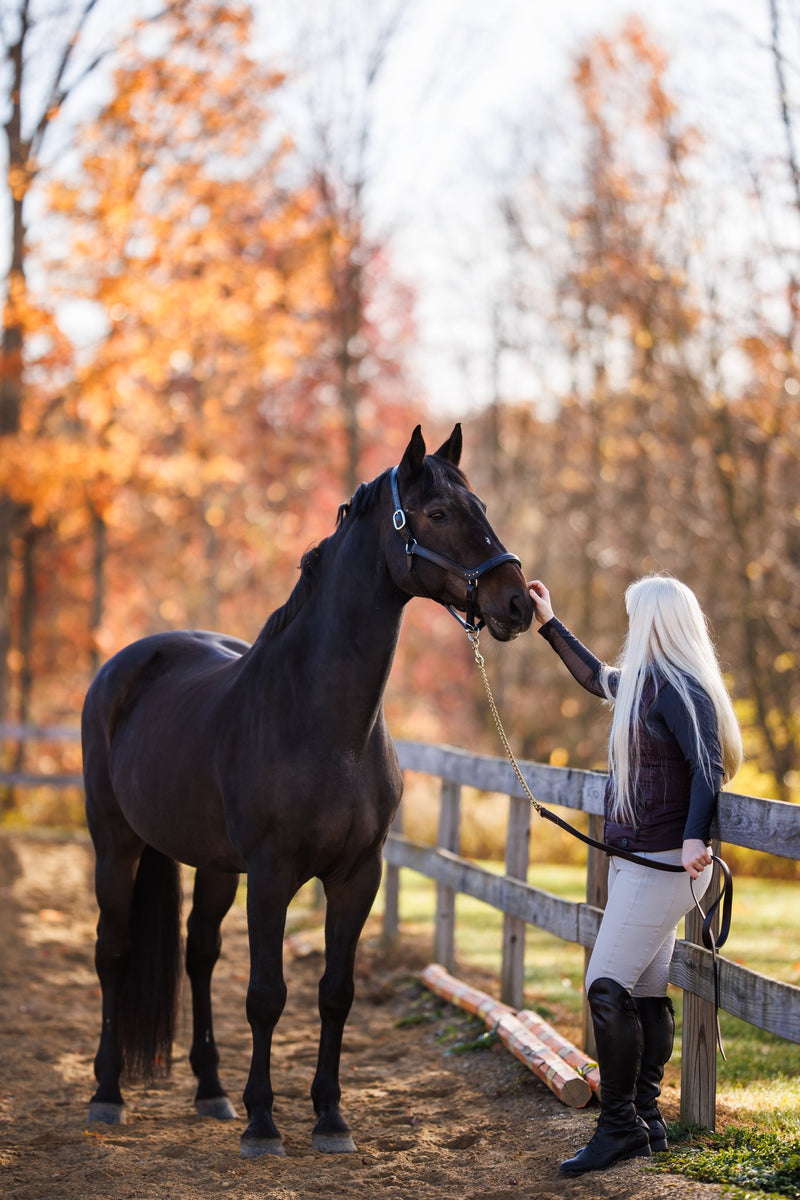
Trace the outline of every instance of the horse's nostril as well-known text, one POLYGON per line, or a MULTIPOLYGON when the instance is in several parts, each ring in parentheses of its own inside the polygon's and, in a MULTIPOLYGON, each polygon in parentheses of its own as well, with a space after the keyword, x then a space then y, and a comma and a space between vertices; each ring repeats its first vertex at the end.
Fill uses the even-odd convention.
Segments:
POLYGON ((509 605, 509 611, 510 615, 516 624, 525 627, 529 624, 533 614, 533 604, 526 591, 512 595, 509 605))

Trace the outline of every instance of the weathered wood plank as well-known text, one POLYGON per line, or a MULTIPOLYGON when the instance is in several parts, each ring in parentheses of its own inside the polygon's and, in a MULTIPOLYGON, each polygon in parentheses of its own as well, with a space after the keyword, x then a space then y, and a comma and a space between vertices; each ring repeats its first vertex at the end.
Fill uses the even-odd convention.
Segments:
POLYGON ((517 916, 568 941, 578 941, 578 912, 583 906, 561 898, 520 881, 511 880, 476 865, 451 853, 418 843, 401 835, 390 834, 385 847, 385 860, 393 865, 407 867, 504 912, 517 916))
MULTIPOLYGON (((475 754, 453 747, 399 740, 395 743, 402 768, 441 777, 485 791, 524 797, 524 792, 509 762, 505 759, 475 754)), ((602 814, 602 799, 606 776, 601 773, 553 767, 520 759, 519 764, 527 784, 534 796, 540 803, 602 814)))
POLYGON ((800 805, 723 792, 720 799, 717 818, 713 828, 714 836, 730 844, 764 851, 783 857, 800 859, 800 805))
MULTIPOLYGON (((681 1084, 680 1117, 683 1124, 715 1130, 715 1122, 717 1073, 716 1014, 715 1004, 690 991, 685 991, 684 995, 682 1033, 681 1084)), ((689 944, 698 945, 701 941, 703 919, 696 907, 686 914, 686 937, 689 944)), ((716 937, 718 927, 718 911, 711 926, 716 937)), ((713 846, 714 853, 719 853, 719 845, 715 842, 713 846)))
MULTIPOLYGON (((800 1043, 800 987, 770 978, 725 958, 719 955, 721 1008, 738 1018, 792 1042, 800 1043)), ((709 951, 679 939, 676 945, 670 968, 670 982, 710 1003, 714 996, 712 957, 709 951)))
MULTIPOLYGON (((800 805, 723 792, 713 834, 723 842, 791 858, 800 858, 800 805)), ((453 747, 398 740, 397 746, 401 767, 450 779, 486 791, 524 797, 524 792, 510 764, 504 759, 475 754, 453 747)), ((574 770, 520 760, 520 767, 533 795, 543 805, 564 807, 598 815, 603 811, 603 793, 607 776, 603 773, 574 770)))
POLYGON ((0 722, 0 739, 10 739, 24 741, 30 740, 45 741, 79 741, 81 736, 80 728, 75 726, 42 726, 9 722, 0 722))
POLYGON ((71 787, 83 788, 83 776, 78 774, 49 774, 35 773, 28 771, 0 771, 0 785, 5 785, 25 787, 37 787, 44 786, 60 788, 71 787))
MULTIPOLYGON (((501 967, 501 999, 516 1010, 524 1006, 524 970, 526 923, 520 918, 504 913, 501 967)), ((531 806, 525 798, 510 797, 506 842, 505 871, 507 877, 526 881, 528 872, 531 813, 531 806)))
MULTIPOLYGON (((434 958, 450 972, 455 967, 456 891, 441 882, 436 883, 436 908, 434 930, 434 958)), ((440 808, 437 841, 439 847, 458 855, 460 848, 460 785, 444 778, 441 783, 440 808)))
MULTIPOLYGON (((608 889, 608 856, 603 851, 589 847, 587 858, 586 900, 588 904, 597 909, 604 910, 607 901, 608 889)), ((582 1008, 583 1046, 588 1055, 596 1057, 596 1041, 593 1023, 587 997, 584 989, 582 1008)), ((602 840, 603 832, 603 817, 594 814, 589 817, 588 835, 597 840, 602 840)), ((588 946, 584 951, 584 977, 588 967, 592 949, 588 946)))
MULTIPOLYGON (((399 938, 399 910, 400 878, 399 867, 386 863, 384 870, 383 880, 384 896, 384 907, 382 933, 382 942, 388 946, 395 946, 399 938)), ((398 809, 391 828, 395 833, 402 834, 403 822, 403 808, 402 803, 398 809)))

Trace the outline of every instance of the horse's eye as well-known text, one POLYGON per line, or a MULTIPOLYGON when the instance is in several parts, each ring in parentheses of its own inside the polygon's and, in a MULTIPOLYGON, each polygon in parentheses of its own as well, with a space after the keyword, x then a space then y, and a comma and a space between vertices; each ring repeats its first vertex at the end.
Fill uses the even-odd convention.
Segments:
POLYGON ((440 509, 435 509, 430 511, 426 514, 429 520, 433 522, 443 522, 446 518, 446 513, 440 509))

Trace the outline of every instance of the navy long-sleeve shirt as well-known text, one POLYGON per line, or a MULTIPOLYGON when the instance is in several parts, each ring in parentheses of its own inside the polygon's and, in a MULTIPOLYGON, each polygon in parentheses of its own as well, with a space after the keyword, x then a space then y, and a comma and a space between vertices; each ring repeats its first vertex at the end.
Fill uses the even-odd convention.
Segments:
MULTIPOLYGON (((656 674, 646 687, 640 712, 639 762, 634 787, 635 825, 625 825, 613 819, 610 808, 613 800, 613 778, 606 789, 606 818, 605 839, 608 844, 634 850, 664 850, 678 848, 684 840, 697 838, 707 843, 723 777, 723 771, 716 712, 708 695, 696 681, 687 678, 696 716, 700 742, 708 759, 702 762, 692 717, 680 693, 668 680, 656 674)), ((620 673, 601 662, 555 617, 539 628, 540 634, 548 641, 581 686, 596 696, 607 697, 601 681, 604 671, 611 696, 616 694, 620 673)))

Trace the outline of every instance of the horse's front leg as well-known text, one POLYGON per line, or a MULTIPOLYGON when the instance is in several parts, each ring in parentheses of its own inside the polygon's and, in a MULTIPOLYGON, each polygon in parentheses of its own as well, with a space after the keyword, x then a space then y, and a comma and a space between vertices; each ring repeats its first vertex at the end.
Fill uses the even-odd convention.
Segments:
POLYGON ((326 880, 327 905, 325 930, 326 966, 319 987, 319 1005, 321 1029, 317 1068, 311 1090, 317 1120, 312 1137, 312 1145, 317 1150, 330 1153, 348 1153, 356 1150, 349 1128, 340 1111, 341 1088, 339 1082, 340 1059, 344 1028, 354 998, 354 966, 358 940, 378 890, 381 874, 381 859, 375 854, 345 880, 326 880))
POLYGON ((220 925, 234 900, 239 878, 237 874, 198 869, 195 878, 193 906, 188 923, 186 965, 192 988, 193 1034, 190 1062, 197 1081, 195 1107, 199 1115, 223 1120, 235 1118, 236 1114, 220 1081, 218 1073, 219 1056, 214 1038, 211 999, 211 977, 221 949, 220 925))
POLYGON ((285 1005, 286 989, 283 974, 283 939, 287 906, 292 893, 273 862, 248 865, 248 891, 247 904, 251 967, 246 1006, 252 1035, 252 1055, 249 1075, 243 1097, 250 1121, 241 1138, 241 1154, 248 1158, 269 1154, 285 1155, 282 1139, 272 1117, 274 1096, 270 1076, 271 1036, 285 1005))

